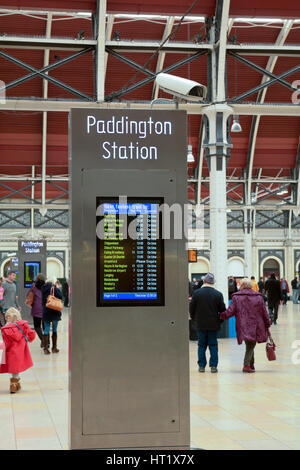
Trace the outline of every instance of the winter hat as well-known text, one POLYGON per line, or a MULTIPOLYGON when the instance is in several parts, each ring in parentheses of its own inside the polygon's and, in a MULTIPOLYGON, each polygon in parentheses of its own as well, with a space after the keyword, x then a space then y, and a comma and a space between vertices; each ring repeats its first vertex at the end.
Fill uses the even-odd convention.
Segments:
POLYGON ((211 273, 207 273, 203 280, 205 282, 203 283, 210 284, 215 284, 215 278, 213 274, 211 273))

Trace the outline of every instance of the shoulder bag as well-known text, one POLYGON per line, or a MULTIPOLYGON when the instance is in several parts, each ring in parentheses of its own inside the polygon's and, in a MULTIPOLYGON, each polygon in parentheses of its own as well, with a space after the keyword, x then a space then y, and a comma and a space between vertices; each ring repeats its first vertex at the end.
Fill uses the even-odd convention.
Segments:
POLYGON ((30 290, 26 298, 25 304, 29 307, 32 307, 33 306, 34 298, 34 292, 31 290, 30 290))
POLYGON ((52 286, 51 289, 50 294, 47 298, 46 305, 47 308, 57 311, 61 311, 60 312, 64 309, 63 308, 62 300, 55 297, 54 292, 54 286, 52 286))

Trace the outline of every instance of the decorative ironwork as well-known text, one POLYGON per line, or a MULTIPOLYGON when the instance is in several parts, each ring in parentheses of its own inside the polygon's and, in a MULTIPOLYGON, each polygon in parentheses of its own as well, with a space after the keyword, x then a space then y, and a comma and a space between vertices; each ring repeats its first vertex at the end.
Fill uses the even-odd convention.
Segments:
POLYGON ((257 211, 256 214, 256 228, 285 228, 286 226, 286 218, 283 212, 282 213, 277 211, 257 211))
POLYGON ((241 209, 240 211, 234 211, 227 213, 227 228, 243 228, 244 220, 244 213, 241 209))
POLYGON ((48 210, 44 217, 37 211, 35 211, 34 220, 34 224, 36 228, 69 228, 69 210, 48 210))
POLYGON ((1 210, 0 213, 0 227, 4 229, 5 228, 26 228, 30 227, 31 221, 31 215, 30 210, 1 210))

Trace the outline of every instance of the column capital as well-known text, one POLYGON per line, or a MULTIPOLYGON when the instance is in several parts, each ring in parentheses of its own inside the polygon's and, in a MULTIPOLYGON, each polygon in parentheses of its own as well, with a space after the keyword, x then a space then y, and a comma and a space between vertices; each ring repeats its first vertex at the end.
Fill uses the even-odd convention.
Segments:
POLYGON ((230 115, 234 114, 233 108, 228 105, 225 103, 216 103, 214 104, 213 104, 203 108, 203 113, 207 116, 209 120, 215 117, 217 113, 222 113, 226 120, 230 115))

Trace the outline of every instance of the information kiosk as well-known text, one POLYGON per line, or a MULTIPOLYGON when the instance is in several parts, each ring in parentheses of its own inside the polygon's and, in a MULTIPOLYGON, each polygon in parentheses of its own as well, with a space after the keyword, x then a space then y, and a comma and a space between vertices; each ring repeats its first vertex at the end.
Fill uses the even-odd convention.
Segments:
POLYGON ((189 425, 189 349, 187 253, 183 230, 184 205, 187 201, 186 124, 186 113, 181 111, 156 111, 73 109, 70 114, 70 155, 72 186, 72 273, 71 330, 70 431, 71 448, 187 448, 190 442, 189 425))
POLYGON ((30 308, 26 306, 25 302, 27 294, 33 283, 38 273, 43 273, 46 277, 46 257, 47 249, 45 240, 19 240, 18 245, 18 300, 22 310, 21 311, 22 318, 32 323, 32 317, 30 313, 30 308))

